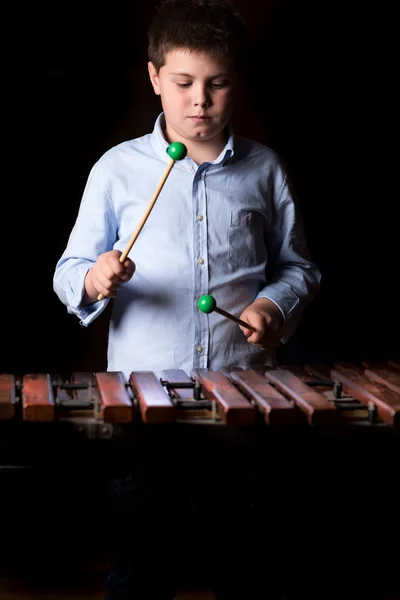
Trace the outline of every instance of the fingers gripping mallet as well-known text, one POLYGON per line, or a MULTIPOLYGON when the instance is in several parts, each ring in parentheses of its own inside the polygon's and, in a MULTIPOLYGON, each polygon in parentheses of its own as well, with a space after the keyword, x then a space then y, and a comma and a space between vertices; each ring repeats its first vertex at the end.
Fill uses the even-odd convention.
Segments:
MULTIPOLYGON (((127 257, 132 247, 139 235, 153 208, 166 180, 175 162, 185 158, 187 153, 187 148, 182 142, 174 142, 169 145, 167 152, 171 160, 166 169, 163 176, 160 181, 136 230, 131 237, 128 243, 118 261, 123 264, 127 257)), ((97 298, 97 300, 101 300, 105 297, 100 293, 97 298)))
POLYGON ((250 325, 244 321, 238 318, 222 309, 218 307, 216 301, 214 297, 209 295, 204 295, 200 297, 197 303, 198 308, 203 312, 208 314, 214 311, 248 329, 252 331, 256 331, 255 328, 250 325))

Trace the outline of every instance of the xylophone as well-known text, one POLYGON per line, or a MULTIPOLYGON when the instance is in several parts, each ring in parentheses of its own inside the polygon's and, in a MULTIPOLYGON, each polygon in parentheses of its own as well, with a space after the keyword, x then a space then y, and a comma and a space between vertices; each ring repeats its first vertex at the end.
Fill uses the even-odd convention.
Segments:
POLYGON ((265 500, 263 523, 279 529, 285 566, 289 562, 292 580, 308 599, 317 574, 325 581, 339 581, 341 571, 345 574, 343 588, 349 585, 349 571, 359 587, 362 581, 383 586, 397 586, 398 560, 396 553, 381 551, 390 547, 399 534, 398 509, 399 505, 398 470, 400 451, 400 361, 380 362, 286 365, 273 369, 250 369, 194 370, 189 375, 179 370, 165 370, 159 379, 152 371, 132 371, 127 382, 120 372, 76 373, 66 377, 54 374, 0 375, 0 466, 4 464, 2 489, 11 495, 3 523, 10 523, 10 540, 43 538, 44 532, 56 532, 50 546, 79 531, 79 540, 94 539, 95 551, 102 545, 110 526, 105 516, 106 496, 104 480, 122 476, 137 462, 141 471, 175 473, 197 483, 210 480, 204 494, 216 499, 215 513, 206 528, 218 529, 224 510, 216 491, 225 487, 240 499, 250 481, 261 506, 265 500), (61 536, 56 524, 67 524, 61 536), (22 528, 20 536, 15 534, 15 523, 22 528), (34 527, 32 535, 26 535, 26 526, 34 527))
POLYGON ((127 382, 121 372, 75 373, 70 377, 46 374, 26 374, 19 377, 9 374, 0 374, 0 421, 49 422, 72 422, 92 436, 112 437, 114 425, 132 426, 136 423, 155 425, 182 422, 248 427, 262 423, 271 426, 289 427, 294 425, 338 428, 359 425, 371 427, 388 427, 395 430, 400 429, 400 361, 385 362, 342 363, 326 364, 287 365, 276 368, 258 368, 250 369, 234 368, 217 370, 195 369, 189 375, 181 370, 164 370, 159 379, 152 371, 132 371, 127 382))

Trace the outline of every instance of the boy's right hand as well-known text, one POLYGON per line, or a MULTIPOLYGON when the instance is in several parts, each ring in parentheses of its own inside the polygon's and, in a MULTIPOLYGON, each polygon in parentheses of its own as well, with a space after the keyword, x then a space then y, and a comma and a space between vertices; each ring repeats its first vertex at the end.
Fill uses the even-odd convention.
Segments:
POLYGON ((95 302, 100 294, 107 298, 115 298, 121 285, 131 279, 135 271, 135 264, 128 256, 122 265, 119 259, 122 254, 121 250, 111 250, 100 255, 94 265, 87 273, 85 279, 85 289, 84 304, 90 304, 95 302))

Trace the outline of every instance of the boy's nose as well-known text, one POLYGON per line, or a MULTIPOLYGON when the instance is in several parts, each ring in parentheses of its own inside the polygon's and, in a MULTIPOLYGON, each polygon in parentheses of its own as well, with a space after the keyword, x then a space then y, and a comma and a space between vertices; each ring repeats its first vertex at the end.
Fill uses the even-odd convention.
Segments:
POLYGON ((202 98, 204 99, 197 99, 194 104, 196 106, 202 107, 203 108, 207 108, 210 104, 209 100, 206 98, 202 98))
POLYGON ((206 89, 198 87, 194 96, 194 105, 197 106, 204 108, 208 107, 210 104, 210 99, 206 89))

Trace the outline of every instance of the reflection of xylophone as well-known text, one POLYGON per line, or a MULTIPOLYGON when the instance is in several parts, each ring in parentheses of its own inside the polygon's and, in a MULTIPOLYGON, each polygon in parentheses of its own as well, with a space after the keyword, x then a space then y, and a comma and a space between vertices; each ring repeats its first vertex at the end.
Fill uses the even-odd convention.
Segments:
POLYGON ((189 376, 181 370, 165 370, 160 380, 152 371, 133 371, 127 383, 120 372, 79 373, 67 379, 47 374, 27 374, 19 378, 9 374, 0 374, 0 421, 20 420, 29 422, 72 421, 82 429, 97 423, 103 432, 112 432, 113 425, 134 423, 157 424, 180 422, 190 422, 248 426, 261 422, 271 425, 287 426, 296 424, 313 425, 324 427, 361 424, 373 427, 389 426, 393 429, 400 428, 400 362, 390 361, 356 364, 336 363, 331 366, 321 364, 245 370, 237 368, 214 371, 203 369, 194 369, 189 376))

